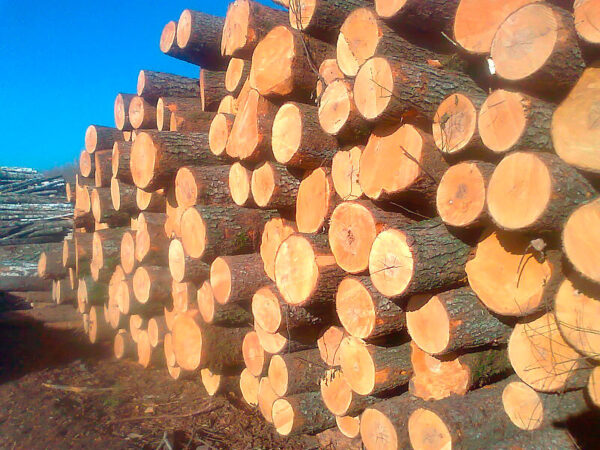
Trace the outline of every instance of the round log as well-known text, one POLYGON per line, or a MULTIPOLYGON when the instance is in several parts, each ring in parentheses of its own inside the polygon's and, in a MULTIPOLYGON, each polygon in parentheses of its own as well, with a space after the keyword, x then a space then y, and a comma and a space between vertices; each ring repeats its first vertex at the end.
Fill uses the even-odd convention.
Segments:
POLYGON ((115 357, 119 360, 133 358, 131 357, 137 356, 137 348, 136 344, 131 337, 131 335, 128 331, 124 330, 119 330, 115 336, 113 349, 115 357))
POLYGON ((236 117, 232 114, 218 112, 212 121, 208 132, 209 146, 210 150, 214 155, 223 157, 226 156, 226 150, 227 144, 233 125, 235 118, 236 117))
POLYGON ((319 73, 320 77, 317 83, 315 91, 317 98, 321 98, 326 87, 332 82, 339 79, 343 79, 344 75, 339 68, 336 58, 329 58, 324 60, 319 67, 319 73))
POLYGON ((199 97, 200 91, 198 80, 196 79, 166 73, 141 70, 138 76, 137 85, 137 95, 142 97, 152 103, 156 103, 160 97, 199 97))
POLYGON ((90 307, 89 316, 89 327, 88 336, 91 343, 95 344, 112 339, 114 335, 114 331, 111 327, 109 323, 107 323, 104 317, 102 306, 94 305, 90 307))
POLYGON ((253 254, 217 257, 212 263, 210 269, 210 281, 215 299, 220 304, 249 302, 256 290, 269 282, 262 267, 260 255, 253 253, 253 254))
POLYGON ((70 239, 66 239, 63 241, 62 260, 63 265, 66 269, 71 268, 75 268, 76 264, 76 244, 75 235, 70 239))
POLYGON ((175 57, 210 70, 223 70, 226 66, 228 60, 221 55, 221 42, 222 32, 225 21, 223 18, 197 11, 186 9, 181 13, 177 26, 176 40, 177 46, 180 50, 179 54, 175 57))
POLYGON ((137 96, 131 100, 129 108, 129 120, 134 129, 156 129, 156 106, 146 101, 143 97, 137 96))
POLYGON ((197 306, 205 323, 215 325, 226 326, 230 327, 235 326, 243 326, 252 323, 253 317, 245 308, 238 304, 232 303, 223 305, 216 302, 210 282, 205 281, 197 292, 197 306))
POLYGON ((270 220, 265 224, 260 246, 260 254, 263 261, 264 271, 271 280, 275 281, 274 269, 276 254, 282 241, 297 231, 295 223, 278 217, 277 217, 270 220))
POLYGON ((301 182, 298 189, 298 193, 296 199, 296 222, 299 233, 315 233, 327 230, 329 227, 329 219, 339 200, 336 196, 331 177, 329 168, 321 167, 307 174, 301 182))
POLYGON ((588 383, 586 388, 586 392, 588 395, 592 403, 596 408, 600 407, 600 369, 596 366, 591 372, 588 383))
POLYGON ((110 190, 112 204, 113 208, 117 211, 126 213, 132 216, 136 215, 139 211, 136 201, 137 188, 123 182, 116 178, 112 178, 110 190))
POLYGON ((97 281, 108 281, 115 268, 120 262, 120 245, 123 234, 128 230, 125 228, 114 228, 95 231, 93 235, 91 267, 92 277, 97 281))
POLYGON ((121 263, 122 268, 125 274, 132 274, 136 268, 137 262, 135 256, 135 242, 136 232, 132 231, 128 231, 123 234, 121 241, 120 253, 121 263))
POLYGON ((141 266, 136 269, 133 278, 133 291, 138 302, 143 304, 150 303, 159 303, 164 304, 169 302, 171 298, 171 278, 169 270, 163 267, 153 266, 141 266))
POLYGON ((113 205, 111 188, 94 188, 91 192, 90 198, 92 206, 92 212, 96 222, 106 224, 112 227, 125 226, 130 225, 130 216, 128 212, 120 210, 116 210, 113 205))
POLYGON ((56 281, 56 295, 55 300, 57 305, 66 304, 76 304, 76 291, 70 285, 68 279, 60 279, 56 281))
POLYGON ((166 204, 167 200, 162 189, 155 191, 148 191, 138 188, 137 187, 135 200, 138 208, 141 211, 161 213, 164 213, 166 209, 166 204))
POLYGON ((95 159, 92 154, 91 154, 85 150, 82 150, 79 158, 78 165, 81 176, 86 177, 93 177, 95 169, 95 159))
POLYGON ((137 344, 138 362, 143 368, 157 367, 161 367, 165 365, 164 352, 162 348, 158 348, 152 347, 147 330, 141 330, 138 336, 137 344))
MULTIPOLYGON (((359 443, 357 439, 360 433, 360 417, 358 416, 354 417, 350 416, 336 416, 336 424, 339 431, 342 435, 348 438, 353 439, 353 442, 359 443)), ((348 445, 349 443, 345 444, 348 445)))
POLYGON ((575 0, 573 7, 574 25, 580 39, 589 44, 596 45, 600 44, 600 34, 595 24, 597 24, 600 13, 600 8, 597 1, 591 0, 575 0))
POLYGON ((158 131, 169 131, 171 119, 171 115, 175 113, 188 112, 202 113, 202 107, 198 99, 193 97, 189 98, 169 97, 162 97, 158 99, 156 107, 156 120, 158 131))
POLYGON ((272 414, 273 404, 279 397, 273 390, 270 384, 268 377, 264 377, 260 379, 257 397, 258 403, 258 408, 266 422, 273 423, 272 414))
POLYGON ((113 147, 115 141, 120 141, 124 139, 121 131, 115 128, 96 125, 91 125, 86 129, 85 138, 85 148, 88 153, 92 154, 98 150, 105 149, 109 149, 113 147))
POLYGON ((196 111, 178 111, 170 114, 168 129, 168 131, 174 131, 184 133, 208 133, 210 128, 211 123, 215 116, 215 112, 196 111))
POLYGON ((114 116, 115 122, 117 129, 125 131, 129 131, 133 129, 129 119, 129 106, 131 101, 135 96, 135 94, 128 94, 120 93, 115 97, 114 108, 114 116))
POLYGON ((254 328, 261 345, 266 352, 273 354, 289 353, 309 349, 315 347, 316 336, 319 330, 318 328, 309 327, 292 330, 286 330, 279 333, 269 333, 264 330, 255 321, 254 328))
POLYGON ((210 274, 210 267, 205 263, 199 260, 186 255, 181 241, 177 239, 172 239, 169 245, 168 255, 169 269, 174 281, 179 283, 188 282, 199 284, 207 280, 210 274))
POLYGON ((339 362, 340 355, 339 348, 342 341, 346 334, 343 328, 336 326, 330 326, 323 331, 317 340, 317 346, 320 352, 322 360, 329 366, 340 366, 340 360, 339 362))
POLYGON ((45 279, 61 279, 67 276, 65 265, 64 267, 62 257, 63 255, 61 249, 57 248, 50 251, 42 252, 39 257, 37 267, 37 273, 40 278, 45 279))
POLYGON ((253 407, 258 406, 258 402, 259 378, 250 373, 247 368, 241 372, 239 382, 240 390, 243 398, 245 402, 249 405, 253 407))
POLYGON ((578 207, 569 217, 563 229, 562 236, 563 248, 567 257, 577 271, 588 279, 596 283, 600 282, 600 270, 598 265, 600 261, 596 252, 589 249, 595 249, 600 241, 600 233, 597 225, 600 221, 600 198, 578 207))
POLYGON ((234 203, 239 206, 250 207, 255 205, 254 199, 252 198, 251 185, 251 181, 252 171, 239 162, 235 162, 230 168, 228 182, 230 196, 234 203))
POLYGON ((359 395, 353 392, 342 371, 335 369, 329 369, 320 381, 320 390, 323 401, 327 408, 337 417, 355 415, 361 413, 364 409, 377 401, 375 397, 359 395))
POLYGON ((168 330, 164 316, 156 316, 149 319, 147 329, 150 344, 154 349, 164 342, 165 335, 167 334, 168 330))
POLYGON ((278 433, 284 436, 309 433, 314 434, 335 426, 335 418, 326 408, 318 392, 309 392, 278 399, 272 404, 272 416, 273 424, 278 433))
POLYGON ((254 331, 249 331, 244 337, 242 344, 242 351, 244 362, 246 366, 246 370, 254 377, 260 377, 267 374, 271 354, 266 352, 265 351, 260 343, 258 334, 254 331))
POLYGON ((173 302, 173 309, 181 313, 186 312, 193 309, 197 309, 198 305, 197 296, 197 289, 195 284, 190 282, 178 282, 173 280, 171 287, 171 294, 173 302))
POLYGON ((112 177, 112 149, 105 150, 100 150, 95 152, 93 156, 94 160, 94 179, 96 187, 106 187, 110 186, 110 181, 112 177))
POLYGON ((281 397, 292 395, 304 392, 318 392, 320 379, 324 376, 326 368, 321 359, 318 349, 312 349, 292 353, 277 355, 273 355, 270 361, 268 369, 268 377, 272 388, 277 395, 281 397))
POLYGON ((186 208, 198 204, 209 204, 224 205, 231 204, 231 198, 228 185, 230 168, 227 164, 222 166, 206 166, 202 167, 190 166, 183 167, 178 170, 175 180, 175 193, 178 206, 186 208))
POLYGON ((168 267, 168 252, 170 242, 164 231, 165 215, 158 213, 141 213, 138 220, 138 230, 135 236, 135 258, 141 264, 160 266, 168 267))
POLYGON ((286 167, 278 164, 267 161, 252 172, 251 183, 251 187, 252 197, 257 205, 262 208, 273 209, 293 209, 295 206, 300 180, 288 171, 286 167))
POLYGON ((220 103, 223 97, 228 94, 224 86, 225 82, 225 72, 219 71, 212 71, 201 68, 200 71, 200 102, 202 111, 217 111, 220 103))
POLYGON ((200 372, 202 383, 209 396, 214 396, 217 394, 223 394, 240 393, 239 377, 235 376, 218 374, 207 368, 200 370, 200 372))
POLYGON ((132 144, 129 142, 118 142, 120 141, 114 143, 113 147, 111 160, 112 168, 112 176, 124 182, 129 184, 133 182, 130 167, 130 153, 132 144))
POLYGON ((141 330, 145 330, 147 327, 147 319, 146 319, 139 315, 131 315, 130 317, 129 328, 132 338, 137 344, 137 338, 141 330))
POLYGON ((243 59, 237 58, 230 58, 225 75, 225 88, 232 96, 238 96, 242 88, 249 76, 251 64, 243 59))
POLYGON ((453 34, 452 28, 460 0, 375 0, 375 10, 379 17, 383 19, 395 29, 413 28, 424 32, 435 33, 443 32, 450 36, 453 34))
POLYGON ((356 200, 363 196, 363 192, 359 182, 360 159, 365 146, 358 145, 352 147, 347 150, 341 150, 336 152, 332 160, 331 175, 336 193, 342 200, 347 201, 356 200))

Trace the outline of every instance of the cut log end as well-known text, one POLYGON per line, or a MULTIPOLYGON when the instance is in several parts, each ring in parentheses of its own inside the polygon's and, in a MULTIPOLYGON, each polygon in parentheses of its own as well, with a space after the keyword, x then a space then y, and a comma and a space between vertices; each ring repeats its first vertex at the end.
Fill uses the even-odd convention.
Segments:
POLYGON ((175 281, 180 283, 184 280, 186 271, 186 262, 185 253, 182 242, 177 239, 173 239, 169 246, 168 258, 169 262, 169 268, 172 276, 175 281))
POLYGON ((382 294, 391 297, 397 296, 402 294, 408 286, 413 277, 414 265, 415 264, 410 247, 407 241, 407 235, 402 231, 395 229, 390 229, 382 232, 377 236, 373 243, 369 256, 369 270, 373 284, 382 294))
POLYGON ((238 58, 231 58, 228 64, 225 77, 225 87, 228 92, 237 92, 245 80, 242 79, 245 73, 245 69, 248 67, 249 63, 242 59, 238 58))
POLYGON ((272 135, 272 149, 276 160, 284 165, 288 163, 300 149, 302 137, 302 114, 298 106, 292 103, 286 103, 278 110, 273 122, 272 135))
POLYGON ((398 443, 398 438, 395 426, 385 414, 375 409, 367 408, 361 416, 360 425, 360 433, 363 443, 368 450, 383 449, 388 450, 395 450, 399 448, 398 443))
POLYGON ((277 250, 278 250, 281 243, 288 237, 297 231, 295 226, 293 223, 280 218, 275 218, 270 220, 265 224, 260 247, 260 253, 263 263, 265 272, 270 279, 275 281, 275 269, 274 269, 277 250))
POLYGON ((158 155, 159 149, 156 147, 150 134, 142 132, 137 135, 135 142, 132 146, 130 158, 131 164, 130 164, 132 176, 135 183, 139 188, 143 189, 149 186, 153 179, 154 173, 158 160, 158 155))
POLYGON ((258 396, 258 403, 259 409, 265 420, 269 423, 273 423, 273 418, 272 414, 274 402, 279 398, 273 390, 267 377, 263 377, 260 381, 259 385, 258 396))
POLYGON ((408 330, 411 337, 416 344, 422 349, 428 353, 432 354, 441 353, 447 348, 450 341, 450 329, 451 325, 450 318, 444 305, 436 296, 425 295, 412 296, 408 303, 406 317, 408 330))
POLYGON ((159 43, 159 47, 162 52, 166 54, 174 47, 172 46, 177 46, 176 39, 178 31, 178 26, 177 22, 173 21, 169 21, 164 27, 161 34, 159 43))
POLYGON ((324 376, 320 381, 320 390, 323 401, 327 408, 336 416, 344 416, 347 412, 351 404, 353 396, 352 390, 345 378, 342 372, 338 369, 328 369, 324 376))
POLYGON ((261 288, 253 295, 251 308, 255 321, 266 331, 270 333, 274 333, 278 332, 282 324, 282 313, 278 295, 274 292, 274 288, 270 286, 266 286, 261 288))
POLYGON ((232 290, 232 272, 228 262, 225 258, 219 257, 212 262, 210 269, 210 281, 214 297, 217 302, 221 304, 226 304, 231 296, 232 290))
POLYGON ((245 206, 252 202, 251 193, 251 184, 252 172, 237 161, 231 167, 229 174, 229 187, 232 199, 238 206, 245 206))
POLYGON ((301 233, 316 233, 326 226, 326 221, 333 209, 335 199, 332 179, 327 170, 322 167, 313 171, 301 181, 298 192, 296 204, 296 222, 298 229, 301 233))
POLYGON ((337 42, 337 60, 340 70, 346 75, 350 77, 356 76, 359 69, 376 51, 381 35, 375 11, 367 8, 361 8, 353 11, 346 19, 341 27, 337 42))
POLYGON ((414 450, 424 450, 432 448, 453 448, 452 436, 443 420, 435 413, 427 409, 421 408, 417 408, 410 416, 408 420, 408 430, 410 442, 414 450))
POLYGON ((215 155, 220 156, 224 156, 228 139, 233 125, 233 121, 234 117, 232 115, 223 113, 218 113, 211 123, 208 136, 210 151, 215 155))
POLYGON ((249 78, 251 87, 257 90, 264 96, 275 95, 284 96, 291 93, 294 89, 293 78, 293 62, 296 57, 296 47, 295 42, 296 38, 291 30, 284 26, 277 26, 270 31, 260 42, 256 47, 253 53, 251 69, 249 78))
POLYGON ((317 341, 317 346, 321 355, 322 360, 329 366, 340 366, 340 356, 339 347, 345 335, 343 327, 331 326, 324 331, 317 341))
POLYGON ((179 20, 176 25, 176 40, 177 44, 181 49, 185 49, 189 42, 192 34, 192 29, 193 23, 192 12, 186 8, 181 14, 179 20))
POLYGON ((272 388, 278 396, 284 396, 288 392, 289 382, 289 375, 287 366, 285 360, 279 355, 273 355, 270 361, 268 369, 268 377, 272 388))
POLYGON ((145 267, 138 267, 135 272, 133 278, 133 291, 136 298, 140 303, 145 303, 149 301, 152 282, 150 275, 148 271, 145 267))
POLYGON ((592 403, 598 408, 600 408, 600 367, 596 367, 592 370, 587 386, 587 392, 592 403))
POLYGON ((253 199, 258 206, 263 208, 268 206, 276 188, 276 176, 274 168, 272 164, 268 162, 266 162, 252 172, 251 183, 251 190, 253 199))
POLYGON ((568 219, 563 230, 563 244, 566 255, 578 272, 582 274, 587 278, 595 282, 600 282, 600 255, 595 251, 590 251, 590 249, 596 249, 600 243, 600 198, 584 205, 575 210, 568 219))
POLYGON ((295 415, 293 407, 288 400, 281 398, 272 403, 272 416, 273 424, 280 435, 285 436, 289 435, 293 429, 294 425, 294 417, 295 415))
POLYGON ((258 377, 262 375, 266 366, 266 357, 265 352, 260 342, 259 337, 255 331, 248 332, 242 341, 242 352, 244 361, 247 369, 253 376, 258 377))
POLYGON ((368 395, 373 391, 376 382, 375 377, 375 366, 372 358, 364 343, 359 339, 352 337, 345 337, 342 341, 339 348, 341 366, 343 374, 353 391, 361 395, 368 395))
POLYGON ((322 127, 328 134, 337 135, 347 122, 354 106, 354 102, 350 88, 348 83, 343 80, 337 80, 329 84, 322 95, 318 113, 319 121, 322 127))
POLYGON ((336 416, 336 424, 340 432, 345 436, 349 438, 353 439, 358 437, 360 433, 360 417, 358 416, 354 417, 350 416, 336 416))
POLYGON ((596 24, 600 23, 600 8, 597 2, 590 0, 584 0, 582 1, 575 1, 574 7, 574 21, 575 27, 580 38, 586 42, 592 44, 600 44, 600 31, 596 24))
POLYGON ((288 237, 281 245, 277 253, 275 264, 275 276, 279 290, 286 302, 293 305, 297 305, 302 303, 309 299, 317 284, 319 273, 319 268, 315 260, 315 253, 309 241, 300 234, 288 237))
POLYGON ((173 326, 172 332, 173 346, 175 352, 177 363, 182 369, 192 371, 199 368, 202 354, 202 332, 198 322, 197 315, 193 314, 182 314, 177 317, 173 326))
POLYGON ((519 428, 527 431, 531 431, 540 427, 542 423, 544 408, 542 400, 537 392, 523 382, 510 382, 504 389, 502 395, 502 401, 504 409, 513 424, 519 428))
POLYGON ((134 232, 125 232, 122 237, 120 251, 121 261, 121 265, 126 274, 130 274, 134 271, 136 266, 135 251, 135 236, 134 232))
POLYGON ((258 402, 259 378, 253 374, 246 368, 241 372, 240 377, 240 390, 242 394, 243 399, 251 406, 258 406, 258 402))
POLYGON ((352 335, 363 339, 368 338, 374 330, 376 324, 377 318, 375 307, 372 296, 366 287, 361 283, 359 279, 347 277, 339 284, 336 296, 336 309, 339 319, 345 330, 352 335))
POLYGON ((197 259, 202 256, 206 247, 206 227, 204 221, 196 208, 188 208, 183 214, 181 218, 181 233, 183 246, 186 254, 197 259))
POLYGON ((524 96, 520 93, 500 89, 491 93, 484 102, 481 107, 478 120, 478 130, 482 140, 486 147, 497 153, 503 153, 509 150, 516 144, 523 133, 527 125, 527 119, 525 110, 522 101, 524 96))
POLYGON ((435 114, 433 122, 433 136, 437 147, 443 152, 447 154, 453 154, 459 152, 472 142, 473 137, 477 130, 477 108, 468 96, 460 93, 455 93, 446 98, 439 106, 435 114))
POLYGON ((348 150, 339 151, 335 154, 332 161, 331 174, 335 190, 339 197, 345 201, 356 200, 362 196, 363 192, 359 182, 359 176, 360 160, 363 150, 363 146, 355 146, 348 150))

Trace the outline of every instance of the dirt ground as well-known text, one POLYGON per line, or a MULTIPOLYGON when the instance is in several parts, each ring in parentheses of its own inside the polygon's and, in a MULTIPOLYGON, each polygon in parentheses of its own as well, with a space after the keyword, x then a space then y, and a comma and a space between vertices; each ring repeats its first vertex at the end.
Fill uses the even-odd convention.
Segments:
POLYGON ((90 346, 81 330, 69 328, 69 320, 78 318, 69 307, 48 305, 25 311, 11 311, 0 313, 0 449, 44 449, 81 448, 124 449, 128 448, 273 449, 302 449, 319 448, 314 438, 303 436, 285 439, 279 436, 263 421, 258 412, 236 397, 209 397, 199 381, 172 381, 164 369, 145 370, 133 362, 116 362, 112 356, 110 345, 90 346), (73 393, 73 387, 84 389, 73 393))

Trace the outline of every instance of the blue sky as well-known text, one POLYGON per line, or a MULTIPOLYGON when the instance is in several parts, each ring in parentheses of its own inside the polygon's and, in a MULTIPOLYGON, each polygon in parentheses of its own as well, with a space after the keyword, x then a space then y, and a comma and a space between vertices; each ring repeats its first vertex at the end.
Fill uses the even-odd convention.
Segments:
MULTIPOLYGON (((83 147, 85 129, 90 123, 114 126, 113 107, 115 95, 120 92, 135 93, 138 71, 142 69, 165 71, 192 77, 198 77, 198 67, 172 58, 161 53, 158 44, 163 26, 170 20, 177 20, 182 10, 188 8, 224 16, 229 2, 224 0, 138 0, 66 1, 0 0, 0 129, 2 136, 0 147, 0 166, 27 166, 42 169, 49 169, 75 160, 83 147)), ((273 5, 268 0, 260 2, 273 5)))

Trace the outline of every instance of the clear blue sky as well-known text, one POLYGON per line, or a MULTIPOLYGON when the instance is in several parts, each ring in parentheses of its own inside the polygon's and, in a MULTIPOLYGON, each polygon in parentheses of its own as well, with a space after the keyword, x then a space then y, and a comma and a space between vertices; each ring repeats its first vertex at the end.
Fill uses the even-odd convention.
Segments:
MULTIPOLYGON (((38 0, 0 0, 0 133, 0 166, 27 166, 42 169, 49 169, 75 160, 83 147, 85 130, 89 124, 114 126, 113 109, 114 99, 118 92, 135 93, 138 71, 142 69, 164 71, 192 77, 198 77, 198 67, 164 55, 159 48, 159 39, 163 26, 170 20, 177 20, 182 10, 188 8, 224 16, 229 2, 225 0, 106 0, 99 1, 71 0, 51 2, 38 0)), ((260 2, 273 6, 268 0, 260 2)))

